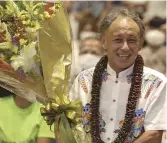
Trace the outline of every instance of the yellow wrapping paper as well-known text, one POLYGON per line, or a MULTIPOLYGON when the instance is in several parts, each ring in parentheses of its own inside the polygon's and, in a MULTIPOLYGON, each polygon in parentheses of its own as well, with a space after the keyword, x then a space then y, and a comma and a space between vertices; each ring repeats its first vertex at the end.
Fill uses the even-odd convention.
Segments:
POLYGON ((55 135, 59 143, 77 143, 73 135, 71 128, 72 124, 75 125, 79 122, 79 118, 81 117, 81 102, 74 102, 70 103, 68 99, 69 86, 70 76, 71 58, 72 48, 71 29, 69 21, 65 10, 62 5, 59 10, 56 12, 55 16, 51 19, 42 23, 42 28, 39 32, 39 47, 41 60, 43 71, 44 81, 48 97, 50 101, 46 106, 41 108, 41 112, 48 124, 51 125, 55 121, 55 135), (68 124, 70 120, 72 123, 68 124), (55 115, 57 119, 55 120, 55 115))
POLYGON ((44 81, 45 85, 49 98, 54 98, 54 100, 57 100, 54 95, 59 95, 63 95, 67 96, 69 90, 70 70, 71 61, 72 45, 71 32, 69 20, 68 20, 63 7, 60 7, 59 11, 57 12, 56 12, 55 16, 51 19, 42 24, 42 28, 39 32, 39 44, 41 60, 43 71, 44 81))

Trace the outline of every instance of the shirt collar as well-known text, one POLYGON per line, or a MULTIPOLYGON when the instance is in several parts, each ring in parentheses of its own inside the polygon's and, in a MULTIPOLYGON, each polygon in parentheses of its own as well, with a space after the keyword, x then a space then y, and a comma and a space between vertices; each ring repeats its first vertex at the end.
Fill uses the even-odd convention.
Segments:
MULTIPOLYGON (((134 72, 133 71, 134 64, 125 70, 119 73, 118 76, 118 78, 122 78, 126 77, 134 72)), ((108 74, 109 74, 114 77, 116 77, 117 75, 115 71, 110 67, 109 62, 107 65, 107 70, 108 74)))

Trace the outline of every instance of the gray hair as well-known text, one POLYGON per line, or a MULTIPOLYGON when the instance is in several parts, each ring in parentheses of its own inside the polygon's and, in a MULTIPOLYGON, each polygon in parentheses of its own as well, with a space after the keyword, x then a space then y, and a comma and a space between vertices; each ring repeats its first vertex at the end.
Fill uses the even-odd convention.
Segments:
POLYGON ((111 12, 108 14, 106 16, 102 21, 100 25, 100 29, 101 37, 104 33, 116 18, 120 16, 123 17, 128 17, 134 20, 137 25, 139 26, 140 30, 140 34, 141 38, 143 38, 144 40, 145 34, 145 27, 142 21, 137 14, 134 13, 127 10, 127 9, 123 9, 117 12, 111 12))

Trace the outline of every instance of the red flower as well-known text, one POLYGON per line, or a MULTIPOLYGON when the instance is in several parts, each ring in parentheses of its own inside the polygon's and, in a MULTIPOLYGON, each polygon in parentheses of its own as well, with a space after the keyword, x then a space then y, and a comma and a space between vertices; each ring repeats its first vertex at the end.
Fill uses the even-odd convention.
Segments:
POLYGON ((50 15, 53 14, 54 11, 50 9, 50 8, 54 6, 54 3, 48 2, 44 7, 45 9, 50 15))

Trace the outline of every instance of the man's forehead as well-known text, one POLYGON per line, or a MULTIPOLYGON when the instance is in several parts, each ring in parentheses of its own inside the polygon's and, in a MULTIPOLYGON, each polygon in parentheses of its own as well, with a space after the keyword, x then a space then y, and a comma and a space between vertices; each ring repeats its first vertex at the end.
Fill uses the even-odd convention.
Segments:
POLYGON ((126 31, 129 33, 139 34, 140 32, 139 26, 137 25, 135 21, 134 22, 131 18, 125 17, 127 18, 121 18, 123 17, 119 18, 118 18, 115 20, 113 22, 110 26, 108 30, 109 33, 119 33, 119 31, 121 35, 121 32, 126 31))
POLYGON ((130 29, 126 30, 127 29, 123 30, 117 30, 111 34, 114 36, 120 36, 124 34, 128 35, 129 36, 134 36, 132 37, 136 36, 135 37, 139 36, 139 32, 135 31, 135 29, 130 29))

